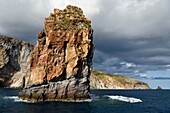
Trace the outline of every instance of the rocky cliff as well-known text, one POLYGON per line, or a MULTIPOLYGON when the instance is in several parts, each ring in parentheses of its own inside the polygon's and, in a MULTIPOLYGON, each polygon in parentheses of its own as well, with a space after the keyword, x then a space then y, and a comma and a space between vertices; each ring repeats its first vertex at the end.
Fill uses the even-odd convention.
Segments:
MULTIPOLYGON (((30 76, 30 71, 29 73, 30 67, 30 60, 31 54, 33 47, 33 45, 27 43, 19 40, 4 36, 0 36, 0 87, 22 87, 22 83, 24 77, 26 78, 30 76)), ((92 89, 150 89, 150 87, 145 83, 135 80, 131 78, 121 76, 110 74, 105 73, 100 71, 93 71, 90 76, 90 84, 92 89)))
POLYGON ((90 77, 91 77, 90 80, 90 84, 92 89, 151 89, 148 84, 145 83, 134 79, 123 76, 117 75, 109 74, 99 71, 93 71, 93 72, 90 77))
POLYGON ((30 67, 29 63, 30 57, 33 47, 34 46, 30 44, 16 39, 5 36, 0 36, 0 87, 17 87, 22 86, 22 83, 23 77, 28 75, 29 73, 30 67))
MULTIPOLYGON (((22 84, 24 79, 22 78, 26 78, 30 76, 30 71, 29 73, 30 67, 30 60, 31 54, 33 47, 33 45, 27 43, 19 40, 4 36, 0 36, 0 87, 22 87, 22 84)), ((150 89, 150 87, 145 83, 135 80, 131 78, 115 75, 109 74, 99 71, 93 71, 90 76, 90 84, 92 89, 150 89)))
POLYGON ((92 68, 93 46, 93 31, 91 27, 91 21, 86 18, 83 14, 83 11, 79 8, 75 6, 68 5, 64 10, 54 9, 54 13, 51 13, 49 17, 45 19, 45 26, 44 30, 40 31, 38 37, 37 43, 33 51, 31 58, 31 75, 25 78, 25 86, 23 90, 19 94, 19 98, 26 99, 32 101, 60 100, 76 100, 89 99, 90 95, 89 91, 91 86, 89 85, 90 81, 89 79, 92 68))

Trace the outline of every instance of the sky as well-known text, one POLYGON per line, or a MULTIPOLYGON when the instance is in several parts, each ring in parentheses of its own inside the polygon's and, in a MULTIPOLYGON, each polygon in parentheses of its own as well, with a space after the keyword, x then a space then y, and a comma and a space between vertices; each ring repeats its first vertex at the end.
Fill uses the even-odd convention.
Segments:
POLYGON ((170 0, 25 0, 0 0, 0 35, 5 35, 20 39, 33 44, 36 44, 37 36, 38 32, 43 29, 44 25, 44 18, 49 16, 49 15, 53 10, 55 8, 64 9, 68 5, 75 5, 83 9, 84 13, 92 22, 92 26, 94 30, 94 36, 95 52, 93 62, 93 68, 99 70, 104 71, 110 73, 114 73, 131 77, 135 78, 148 83, 152 88, 156 88, 159 84, 163 88, 170 89, 170 12, 170 0))

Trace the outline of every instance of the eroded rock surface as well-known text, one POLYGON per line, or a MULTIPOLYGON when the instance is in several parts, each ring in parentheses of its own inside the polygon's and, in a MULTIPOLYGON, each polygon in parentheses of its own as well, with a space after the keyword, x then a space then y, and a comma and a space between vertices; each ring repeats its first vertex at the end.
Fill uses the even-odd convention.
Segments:
POLYGON ((49 17, 45 19, 45 26, 44 30, 40 31, 38 37, 37 43, 34 48, 33 53, 31 57, 31 75, 26 77, 25 78, 25 88, 18 94, 21 98, 33 101, 57 100, 75 100, 86 99, 90 98, 89 92, 90 88, 89 83, 89 78, 92 68, 93 46, 93 31, 91 27, 91 21, 86 18, 83 14, 83 11, 79 8, 75 6, 68 5, 64 10, 54 9, 54 13, 51 13, 49 17))
POLYGON ((18 87, 22 86, 23 77, 29 75, 30 71, 30 59, 31 53, 33 49, 33 45, 30 44, 23 41, 12 38, 5 36, 0 36, 0 87, 18 87))

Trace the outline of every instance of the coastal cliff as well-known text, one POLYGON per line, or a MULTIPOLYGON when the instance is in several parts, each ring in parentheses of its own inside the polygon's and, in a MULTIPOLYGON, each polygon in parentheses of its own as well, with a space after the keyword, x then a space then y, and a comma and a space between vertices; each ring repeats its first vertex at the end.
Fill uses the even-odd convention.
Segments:
POLYGON ((94 50, 93 43, 93 31, 91 27, 91 21, 86 18, 83 14, 83 11, 79 8, 75 6, 68 5, 64 10, 54 9, 54 13, 51 13, 49 17, 45 19, 45 23, 44 21, 45 26, 44 30, 40 31, 38 37, 37 43, 34 48, 31 58, 31 64, 30 68, 31 72, 30 76, 26 76, 24 82, 25 80, 24 88, 19 94, 20 98, 32 101, 63 100, 82 100, 90 98, 90 82, 89 78, 91 73, 92 68, 93 48, 94 50))
POLYGON ((33 45, 30 44, 20 40, 12 38, 5 36, 0 36, 0 87, 17 87, 22 86, 23 77, 29 75, 30 65, 30 59, 31 53, 33 49, 33 45))
POLYGON ((95 72, 94 70, 90 77, 90 83, 91 89, 151 89, 148 84, 134 79, 132 78, 127 77, 118 75, 110 74, 95 70, 95 72))
MULTIPOLYGON (((33 49, 33 45, 30 44, 17 39, 12 38, 5 36, 0 36, 0 87, 14 87, 18 88, 19 87, 23 87, 23 78, 29 77, 30 75, 30 61, 31 53, 33 49)), ((91 89, 150 89, 150 86, 149 88, 148 84, 135 80, 131 78, 121 76, 110 74, 105 73, 100 71, 92 71, 91 75, 90 76, 90 85, 91 89)))

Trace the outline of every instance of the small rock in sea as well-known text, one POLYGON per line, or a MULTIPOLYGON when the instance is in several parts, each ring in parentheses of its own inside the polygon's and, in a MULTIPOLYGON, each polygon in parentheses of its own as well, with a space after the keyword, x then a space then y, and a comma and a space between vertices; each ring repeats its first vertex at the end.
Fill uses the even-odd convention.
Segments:
POLYGON ((158 85, 157 90, 161 90, 162 89, 160 85, 159 87, 158 85))

